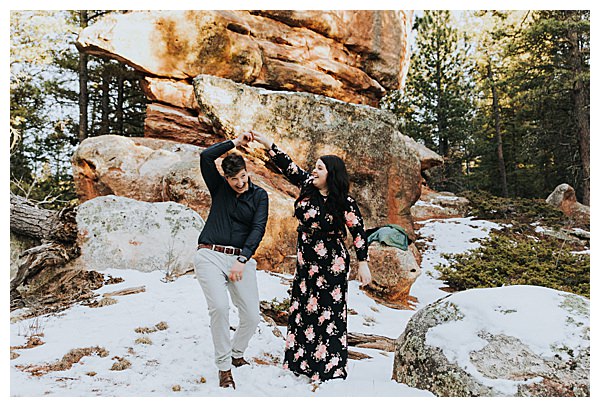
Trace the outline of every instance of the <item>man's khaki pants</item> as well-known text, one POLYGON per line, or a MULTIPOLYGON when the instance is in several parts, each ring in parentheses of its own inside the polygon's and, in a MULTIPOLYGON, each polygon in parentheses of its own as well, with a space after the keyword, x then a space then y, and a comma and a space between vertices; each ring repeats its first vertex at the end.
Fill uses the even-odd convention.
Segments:
POLYGON ((260 320, 259 309, 259 302, 256 275, 256 261, 252 258, 246 263, 241 281, 231 282, 228 277, 229 271, 236 260, 237 256, 225 254, 208 249, 199 249, 194 257, 195 273, 202 288, 207 302, 210 319, 210 323, 215 355, 215 362, 219 370, 224 371, 231 369, 231 357, 241 358, 260 320), (229 301, 227 293, 228 290, 233 303, 238 309, 240 322, 231 341, 230 337, 229 310, 229 301))

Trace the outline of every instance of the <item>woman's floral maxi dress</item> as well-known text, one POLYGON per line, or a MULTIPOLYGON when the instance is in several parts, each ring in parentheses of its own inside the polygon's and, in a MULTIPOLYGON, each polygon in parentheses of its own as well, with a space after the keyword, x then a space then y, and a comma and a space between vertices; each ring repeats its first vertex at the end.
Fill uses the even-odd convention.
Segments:
MULTIPOLYGON (((317 193, 318 197, 307 197, 295 205, 295 217, 299 220, 297 248, 297 266, 292 286, 284 361, 283 367, 296 373, 306 375, 315 381, 323 381, 335 378, 346 378, 347 350, 347 315, 346 304, 347 276, 350 258, 344 243, 344 231, 333 231, 333 215, 326 212, 324 197, 317 193)), ((345 222, 352 235, 358 261, 368 260, 367 242, 362 217, 354 198, 348 197, 345 211, 345 222)), ((273 161, 290 181, 301 188, 312 182, 313 177, 299 167, 283 152, 274 143, 269 153, 273 161)))

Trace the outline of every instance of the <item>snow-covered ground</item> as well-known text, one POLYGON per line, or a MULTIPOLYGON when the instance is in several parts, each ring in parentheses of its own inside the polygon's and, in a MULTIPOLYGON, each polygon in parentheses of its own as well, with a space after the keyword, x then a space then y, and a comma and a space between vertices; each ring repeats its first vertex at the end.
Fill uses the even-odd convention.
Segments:
MULTIPOLYGON (((44 344, 33 348, 14 350, 21 356, 11 360, 10 395, 15 396, 256 396, 433 396, 430 392, 409 387, 391 380, 394 353, 362 348, 354 350, 371 355, 371 359, 349 360, 347 380, 334 380, 323 383, 315 390, 308 380, 283 370, 281 364, 285 340, 274 334, 274 328, 262 320, 245 356, 254 364, 233 370, 237 390, 219 388, 205 300, 200 287, 193 275, 185 275, 170 283, 162 283, 163 272, 144 273, 134 270, 107 269, 104 274, 125 279, 121 283, 102 287, 96 292, 100 294, 127 288, 145 286, 145 292, 117 297, 117 304, 96 308, 77 305, 61 313, 11 323, 10 346, 24 345, 31 334, 42 332, 44 344), (71 349, 95 346, 107 349, 109 356, 92 355, 84 357, 69 369, 35 376, 21 370, 17 366, 41 365, 57 362, 71 349), (168 328, 143 335, 135 332, 135 328, 152 327, 164 321, 168 328), (110 370, 116 357, 126 358, 132 367, 119 371, 110 370), (150 338, 150 344, 136 342, 142 335, 150 338)), ((418 309, 446 295, 433 267, 443 261, 441 254, 463 252, 478 245, 471 239, 485 237, 498 224, 466 218, 425 221, 418 233, 430 243, 423 255, 422 274, 414 284, 410 294, 419 299, 418 309)), ((402 333, 410 317, 416 312, 391 309, 378 304, 360 291, 356 280, 349 283, 348 307, 356 311, 357 315, 349 315, 348 332, 372 333, 396 338, 402 333)), ((286 277, 258 271, 260 300, 284 299, 287 295, 286 277)), ((237 326, 237 310, 231 306, 231 324, 237 326)))

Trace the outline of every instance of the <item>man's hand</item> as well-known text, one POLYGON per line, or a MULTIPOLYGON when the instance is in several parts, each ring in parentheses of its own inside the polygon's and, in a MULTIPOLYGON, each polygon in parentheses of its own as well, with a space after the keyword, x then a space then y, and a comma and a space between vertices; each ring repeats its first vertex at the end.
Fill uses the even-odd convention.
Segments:
POLYGON ((372 281, 370 270, 368 264, 368 262, 364 261, 360 261, 359 264, 357 275, 357 279, 361 284, 361 286, 364 286, 368 284, 372 281))
POLYGON ((253 137, 253 140, 258 142, 264 146, 264 148, 268 150, 271 149, 273 142, 271 139, 266 136, 263 135, 252 130, 250 132, 253 137))
POLYGON ((253 141, 253 136, 251 132, 245 132, 241 134, 237 137, 237 138, 233 140, 234 144, 236 147, 241 146, 245 146, 252 141, 253 141))
POLYGON ((244 267, 245 265, 236 260, 229 272, 229 277, 230 281, 235 282, 240 281, 242 278, 244 267))

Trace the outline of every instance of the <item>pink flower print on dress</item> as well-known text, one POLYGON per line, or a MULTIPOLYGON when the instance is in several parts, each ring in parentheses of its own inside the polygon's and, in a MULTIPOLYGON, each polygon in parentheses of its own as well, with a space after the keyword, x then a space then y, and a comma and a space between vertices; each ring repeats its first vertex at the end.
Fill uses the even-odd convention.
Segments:
POLYGON ((294 301, 290 306, 289 311, 290 313, 293 312, 298 309, 299 305, 299 303, 298 301, 294 301))
POLYGON ((319 344, 315 353, 315 358, 320 360, 325 359, 325 358, 327 355, 327 348, 325 344, 319 344))
POLYGON ((332 322, 330 323, 329 323, 326 329, 326 331, 329 335, 333 335, 336 329, 335 324, 336 323, 332 322))
POLYGON ((308 367, 308 364, 306 360, 305 359, 302 363, 301 361, 300 368, 301 370, 306 371, 308 367))
POLYGON ((346 225, 349 227, 352 227, 358 224, 360 222, 359 221, 354 212, 345 212, 346 225))
POLYGON ((300 284, 299 285, 300 291, 304 294, 306 293, 307 287, 306 289, 306 284, 305 280, 302 280, 300 284))
POLYGON ((324 276, 319 276, 317 279, 316 284, 319 288, 323 287, 325 280, 324 276))
POLYGON ((269 150, 269 154, 273 157, 277 154, 272 150, 269 150))
POLYGON ((299 265, 303 265, 304 263, 302 251, 298 250, 297 253, 297 260, 299 265))
POLYGON ((286 349, 289 349, 294 347, 295 343, 295 336, 292 332, 288 333, 286 341, 286 349))
POLYGON ((315 334, 312 326, 309 326, 305 331, 305 336, 308 342, 312 342, 314 340, 315 336, 315 334))
POLYGON ((290 163, 288 167, 288 169, 291 173, 295 174, 299 172, 297 165, 294 163, 290 163))
POLYGON ((345 262, 344 258, 337 256, 336 255, 332 268, 333 272, 336 273, 336 274, 342 272, 340 271, 345 271, 345 262))
POLYGON ((336 286, 334 290, 331 293, 334 302, 338 302, 341 300, 342 296, 341 288, 340 286, 336 286))
POLYGON ((327 254, 327 250, 325 247, 324 243, 321 241, 319 241, 315 247, 315 251, 316 253, 319 257, 323 257, 327 254))
POLYGON ((316 265, 312 265, 309 270, 308 272, 310 277, 311 277, 316 273, 318 272, 318 266, 316 265))
POLYGON ((310 208, 309 210, 305 212, 304 217, 305 220, 307 220, 311 218, 314 218, 317 214, 318 213, 316 209, 314 208, 310 208))
POLYGON ((341 368, 339 369, 337 369, 334 373, 333 377, 339 377, 343 375, 343 372, 341 368))
POLYGON ((301 321, 301 315, 302 314, 298 313, 295 318, 296 325, 300 325, 301 321))
POLYGON ((364 240, 361 236, 357 236, 355 240, 354 241, 354 246, 358 249, 362 248, 364 246, 365 242, 364 240))
POLYGON ((289 370, 289 367, 288 362, 284 362, 283 367, 284 370, 289 370))
POLYGON ((337 356, 335 356, 331 358, 330 363, 334 366, 338 365, 339 361, 340 363, 340 358, 337 356))
POLYGON ((313 312, 317 311, 318 305, 318 298, 311 295, 308 300, 307 309, 308 312, 313 312))
POLYGON ((347 337, 345 332, 340 339, 341 345, 345 347, 347 346, 347 337))
POLYGON ((326 309, 318 319, 320 325, 326 320, 330 319, 331 315, 331 311, 327 310, 326 309))
POLYGON ((325 368, 325 372, 329 372, 333 367, 334 365, 330 362, 326 364, 325 368))
POLYGON ((311 375, 311 380, 314 381, 319 381, 319 376, 316 372, 312 377, 311 375))

